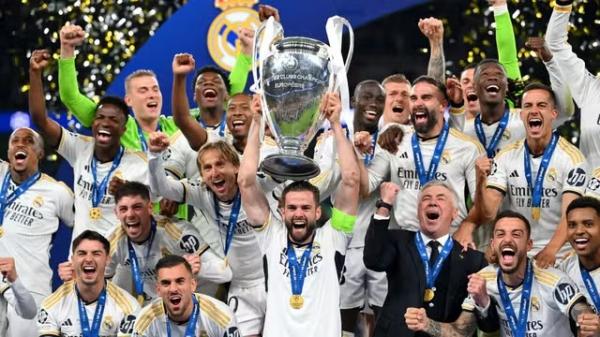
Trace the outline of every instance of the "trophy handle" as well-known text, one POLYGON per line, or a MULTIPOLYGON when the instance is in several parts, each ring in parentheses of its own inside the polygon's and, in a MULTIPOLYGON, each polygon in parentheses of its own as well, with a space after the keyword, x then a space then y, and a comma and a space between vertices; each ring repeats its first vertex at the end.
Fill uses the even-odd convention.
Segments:
POLYGON ((329 44, 329 53, 332 75, 330 78, 329 89, 330 92, 340 91, 342 111, 348 111, 350 108, 350 98, 348 85, 347 74, 353 54, 354 46, 354 35, 352 27, 347 19, 339 16, 334 16, 327 19, 326 28, 329 44), (349 47, 345 61, 342 56, 342 40, 344 27, 348 28, 349 36, 349 47))
MULTIPOLYGON (((251 89, 254 92, 261 95, 261 102, 264 108, 266 104, 260 81, 263 75, 262 70, 264 60, 270 55, 270 48, 274 42, 283 38, 283 27, 271 16, 259 26, 255 33, 253 45, 252 60, 252 71, 254 84, 251 89)), ((259 137, 260 143, 262 144, 264 137, 264 133, 266 122, 265 113, 269 113, 267 111, 263 111, 260 124, 259 137)))

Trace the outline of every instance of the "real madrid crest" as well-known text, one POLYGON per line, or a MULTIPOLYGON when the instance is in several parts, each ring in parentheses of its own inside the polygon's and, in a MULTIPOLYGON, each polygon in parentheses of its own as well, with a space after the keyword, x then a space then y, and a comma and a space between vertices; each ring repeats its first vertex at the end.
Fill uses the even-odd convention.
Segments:
POLYGON ((259 2, 257 0, 215 0, 215 6, 223 11, 214 19, 209 28, 207 39, 208 49, 211 56, 218 66, 230 72, 234 65, 239 47, 236 44, 238 29, 242 27, 256 29, 260 24, 258 13, 251 7, 259 2))

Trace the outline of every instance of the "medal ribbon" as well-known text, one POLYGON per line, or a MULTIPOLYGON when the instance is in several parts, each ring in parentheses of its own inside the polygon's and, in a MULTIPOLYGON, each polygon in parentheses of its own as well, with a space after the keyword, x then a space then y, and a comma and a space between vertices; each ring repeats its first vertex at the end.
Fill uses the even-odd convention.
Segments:
POLYGON ((41 172, 37 171, 16 187, 14 191, 7 195, 10 184, 11 177, 9 172, 7 172, 4 178, 2 186, 0 190, 0 227, 4 217, 4 213, 7 207, 11 204, 24 193, 34 184, 38 181, 41 176, 41 172))
MULTIPOLYGON (((141 149, 143 152, 147 152, 148 147, 146 139, 143 131, 140 125, 136 119, 134 117, 134 120, 137 126, 138 136, 140 143, 141 149)), ((156 131, 161 131, 162 129, 161 130, 160 119, 155 130, 156 131)))
POLYGON ((412 137, 412 143, 413 155, 417 172, 419 177, 421 187, 431 180, 434 180, 441 157, 444 148, 449 134, 449 124, 445 123, 437 141, 436 145, 427 173, 425 171, 423 159, 420 148, 418 137, 416 131, 412 137))
POLYGON ((593 302, 594 308, 597 313, 600 308, 600 297, 596 286, 588 270, 580 263, 580 267, 581 275, 588 293, 593 302))
MULTIPOLYGON (((226 239, 224 247, 224 252, 225 256, 226 256, 231 245, 235 230, 237 226, 237 219, 238 219, 241 206, 241 198, 240 194, 239 189, 234 198, 228 222, 227 228, 226 239)), ((221 221, 221 216, 219 208, 219 202, 213 193, 213 198, 215 210, 215 213, 217 217, 217 222, 220 227, 221 221)))
POLYGON ((109 171, 98 186, 97 169, 97 161, 95 157, 96 156, 92 156, 91 165, 91 169, 93 178, 92 195, 92 206, 97 208, 105 194, 109 179, 111 175, 119 165, 121 161, 124 151, 123 146, 120 146, 119 150, 117 154, 112 163, 112 165, 109 171))
MULTIPOLYGON (((139 263, 134 249, 130 239, 127 239, 128 244, 129 258, 130 258, 132 277, 133 275, 134 284, 136 295, 143 295, 143 278, 141 274, 139 263)), ((145 263, 148 264, 148 259, 152 246, 156 231, 156 222, 153 217, 151 220, 151 230, 149 239, 149 243, 146 251, 145 258, 145 263)))
POLYGON ((530 261, 527 260, 526 272, 522 290, 519 313, 519 317, 517 318, 504 282, 502 279, 502 270, 498 268, 497 283, 501 301, 501 304, 505 311, 513 337, 525 337, 526 335, 528 313, 530 306, 531 291, 533 278, 533 269, 530 261))
POLYGON ((369 165, 372 160, 373 160, 375 152, 375 148, 377 144, 378 134, 379 130, 378 130, 372 135, 371 136, 371 142, 372 148, 371 152, 366 154, 364 159, 364 163, 365 165, 369 165))
POLYGON ((532 190, 532 208, 539 210, 541 204, 543 193, 543 181, 553 153, 559 139, 558 133, 553 133, 551 140, 549 144, 544 151, 542 159, 535 180, 535 184, 532 184, 531 157, 529 148, 526 141, 524 145, 524 163, 525 173, 529 188, 532 190))
POLYGON ((507 126, 509 118, 509 111, 507 107, 493 135, 489 144, 487 142, 482 123, 481 118, 479 113, 475 118, 474 123, 476 134, 480 142, 485 148, 488 158, 493 158, 497 147, 507 126))
MULTIPOLYGON (((196 337, 196 324, 199 319, 200 313, 199 303, 198 302, 195 295, 192 292, 192 296, 193 308, 192 313, 188 321, 185 332, 184 337, 196 337)), ((171 337, 172 336, 170 320, 167 314, 166 319, 167 337, 171 337)))
MULTIPOLYGON (((224 137, 225 133, 225 129, 226 121, 225 112, 223 112, 222 118, 219 125, 219 135, 222 139, 224 137)), ((207 129, 207 125, 205 123, 202 119, 201 115, 198 119, 198 121, 204 129, 207 129)))
POLYGON ((97 305, 95 311, 92 323, 90 327, 85 305, 81 299, 78 289, 75 286, 77 293, 78 300, 79 316, 81 325, 82 337, 98 337, 99 335, 102 318, 105 306, 106 298, 106 289, 103 289, 97 301, 97 305))
POLYGON ((429 264, 429 260, 424 242, 419 231, 415 235, 415 243, 424 267, 427 288, 432 289, 438 276, 441 271, 443 263, 449 255, 453 247, 453 241, 451 237, 448 238, 436 260, 433 266, 433 270, 431 270, 429 264))
POLYGON ((306 274, 308 267, 312 249, 313 244, 311 242, 303 253, 300 262, 298 260, 294 249, 290 240, 288 240, 287 250, 288 262, 290 276, 292 295, 301 295, 306 274))

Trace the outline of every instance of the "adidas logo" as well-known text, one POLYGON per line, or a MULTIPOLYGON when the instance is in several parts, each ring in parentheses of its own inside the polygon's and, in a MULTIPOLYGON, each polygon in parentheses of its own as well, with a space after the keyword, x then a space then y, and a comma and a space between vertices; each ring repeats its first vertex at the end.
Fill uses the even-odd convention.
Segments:
POLYGON ((510 177, 516 178, 520 176, 519 175, 517 171, 518 170, 513 170, 509 176, 510 177))
POLYGON ((398 157, 404 159, 408 159, 408 155, 407 152, 404 152, 398 157))
POLYGON ((73 326, 71 319, 67 319, 67 320, 61 323, 61 326, 73 326))

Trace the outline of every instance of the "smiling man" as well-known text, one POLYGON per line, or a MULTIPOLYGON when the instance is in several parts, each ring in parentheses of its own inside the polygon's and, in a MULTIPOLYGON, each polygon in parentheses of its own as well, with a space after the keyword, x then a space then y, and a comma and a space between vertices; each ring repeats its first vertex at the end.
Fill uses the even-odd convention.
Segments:
POLYGON ((157 262, 155 272, 157 276, 156 291, 160 296, 140 312, 133 328, 133 337, 181 337, 196 336, 219 337, 240 337, 235 317, 227 305, 206 295, 195 293, 196 285, 191 265, 182 257, 175 255, 169 255, 164 257, 157 262))
POLYGON ((469 295, 463 303, 463 311, 458 320, 449 324, 431 320, 422 309, 410 308, 404 316, 412 331, 423 331, 429 335, 437 337, 454 335, 467 336, 472 335, 475 329, 476 317, 486 321, 496 321, 500 328, 500 337, 515 336, 598 336, 600 332, 600 319, 586 302, 584 297, 570 278, 555 268, 541 269, 527 257, 528 251, 532 248, 531 229, 527 218, 517 212, 506 211, 499 214, 493 224, 493 235, 491 246, 493 264, 473 275, 469 275, 469 295), (489 315, 496 312, 498 317, 489 315))
MULTIPOLYGON (((73 194, 68 187, 45 174, 39 172, 39 161, 44 157, 44 144, 40 135, 30 128, 18 128, 9 136, 8 153, 8 162, 0 162, 0 239, 0 256, 10 256, 14 259, 19 279, 34 298, 37 306, 51 291, 52 271, 49 264, 49 252, 53 235, 57 232, 60 219, 68 226, 73 225, 73 194)), ((35 334, 34 320, 23 320, 10 305, 7 315, 9 325, 7 337, 27 336, 35 334)))
POLYGON ((122 337, 131 336, 136 315, 140 308, 136 300, 124 290, 104 279, 105 269, 111 244, 103 236, 94 231, 86 230, 73 240, 71 260, 76 274, 75 280, 64 284, 44 300, 38 312, 37 324, 39 332, 38 337, 55 336, 65 337, 70 336, 93 336, 122 337))
POLYGON ((531 237, 533 241, 533 248, 529 253, 534 256, 539 267, 545 267, 554 265, 555 260, 563 258, 566 252, 567 230, 565 210, 570 202, 584 193, 586 184, 586 165, 584 157, 578 149, 556 133, 552 131, 553 123, 557 116, 554 94, 550 88, 540 83, 532 83, 525 88, 522 100, 521 118, 527 132, 526 138, 507 147, 498 153, 492 163, 478 162, 477 168, 481 178, 481 183, 485 186, 481 198, 475 199, 475 206, 483 217, 481 223, 485 223, 495 217, 504 199, 507 197, 509 208, 522 213, 531 223, 531 237))
POLYGON ((98 104, 92 127, 92 138, 68 131, 47 115, 42 82, 42 72, 50 60, 50 53, 45 50, 35 50, 30 59, 30 79, 29 102, 30 114, 34 123, 40 130, 48 144, 67 160, 74 170, 75 214, 74 237, 86 229, 94 229, 105 236, 118 220, 113 210, 115 202, 110 192, 125 180, 129 180, 143 182, 147 182, 147 161, 145 153, 128 150, 121 145, 121 138, 125 131, 128 114, 127 105, 119 98, 109 96, 102 98, 98 104))
POLYGON ((575 283, 584 294, 588 302, 594 307, 597 313, 600 309, 600 296, 598 292, 598 287, 600 284, 600 274, 598 271, 600 268, 600 200, 590 197, 580 197, 571 202, 567 208, 566 212, 567 220, 567 234, 569 242, 574 250, 574 254, 570 254, 558 267, 572 278, 575 283))
POLYGON ((451 185, 440 181, 432 181, 424 185, 419 194, 417 206, 418 212, 419 230, 415 232, 406 230, 388 230, 393 206, 401 189, 398 185, 388 182, 382 184, 380 190, 381 200, 377 205, 365 239, 364 262, 367 267, 377 271, 387 272, 389 290, 375 328, 375 336, 424 336, 418 333, 412 333, 398 314, 403 313, 409 308, 423 308, 429 316, 443 322, 454 322, 461 312, 461 305, 467 294, 468 275, 476 272, 486 265, 483 253, 470 249, 465 251, 449 234, 452 222, 458 215, 458 198, 451 185))

